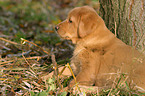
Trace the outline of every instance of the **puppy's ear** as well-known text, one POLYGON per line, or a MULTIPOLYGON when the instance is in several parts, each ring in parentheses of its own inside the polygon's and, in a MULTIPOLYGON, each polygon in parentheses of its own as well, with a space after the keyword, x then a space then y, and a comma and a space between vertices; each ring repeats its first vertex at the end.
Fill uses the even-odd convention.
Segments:
POLYGON ((91 13, 93 14, 89 13, 88 13, 86 14, 81 16, 80 19, 79 24, 80 22, 79 27, 79 33, 78 33, 81 38, 84 37, 89 34, 92 33, 97 26, 98 20, 97 21, 98 17, 97 19, 98 15, 96 14, 91 13))

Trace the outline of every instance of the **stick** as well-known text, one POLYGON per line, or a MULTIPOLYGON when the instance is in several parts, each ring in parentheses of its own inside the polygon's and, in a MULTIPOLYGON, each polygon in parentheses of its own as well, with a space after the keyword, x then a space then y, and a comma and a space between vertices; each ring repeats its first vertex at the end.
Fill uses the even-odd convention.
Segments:
POLYGON ((60 73, 59 72, 58 76, 62 76, 61 75, 64 71, 66 67, 67 66, 64 66, 60 73))
MULTIPOLYGON (((49 55, 44 55, 46 56, 37 56, 25 58, 28 59, 35 59, 39 60, 39 59, 47 57, 49 55)), ((16 60, 11 60, 9 61, 1 62, 0 65, 7 63, 14 62, 16 60)), ((23 58, 19 58, 21 59, 17 59, 19 60, 23 60, 23 58)))
POLYGON ((76 80, 76 78, 68 62, 67 65, 75 81, 76 85, 76 86, 80 92, 81 94, 81 91, 76 80))
POLYGON ((27 42, 37 47, 45 53, 49 55, 49 53, 48 52, 44 50, 36 44, 25 39, 21 38, 22 42, 23 45, 26 41, 27 42))
POLYGON ((62 89, 62 86, 59 80, 58 74, 58 70, 57 63, 55 59, 55 55, 53 54, 52 53, 51 57, 54 68, 54 74, 55 78, 57 81, 57 83, 60 89, 62 89))
POLYGON ((10 43, 16 45, 21 45, 17 43, 6 39, 0 37, 0 40, 2 40, 10 43))

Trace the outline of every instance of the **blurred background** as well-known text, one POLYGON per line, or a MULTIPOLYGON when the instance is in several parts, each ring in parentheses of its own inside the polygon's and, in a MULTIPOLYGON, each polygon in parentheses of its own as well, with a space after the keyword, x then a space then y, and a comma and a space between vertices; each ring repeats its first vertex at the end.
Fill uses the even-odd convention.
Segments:
MULTIPOLYGON (((66 41, 62 42, 55 32, 54 27, 54 26, 62 21, 66 18, 69 11, 73 8, 77 6, 90 5, 94 7, 98 12, 99 8, 99 5, 98 0, 92 0, 94 1, 88 0, 0 0, 0 37, 3 37, 15 42, 20 43, 20 38, 24 38, 33 42, 37 44, 46 48, 46 50, 50 50, 54 47, 61 45, 63 46, 63 43, 66 41)), ((7 50, 2 50, 2 48, 0 50, 1 56, 4 57, 10 54, 7 49, 10 49, 13 54, 14 50, 17 54, 16 49, 18 48, 12 48, 11 45, 9 46, 6 45, 1 42, 1 47, 7 50)))

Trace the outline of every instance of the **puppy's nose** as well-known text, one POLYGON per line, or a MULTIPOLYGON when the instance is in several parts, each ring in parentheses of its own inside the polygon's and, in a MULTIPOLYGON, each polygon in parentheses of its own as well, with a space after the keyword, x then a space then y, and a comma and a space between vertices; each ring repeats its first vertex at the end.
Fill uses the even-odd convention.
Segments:
POLYGON ((56 32, 59 28, 58 26, 55 26, 55 27, 56 32))

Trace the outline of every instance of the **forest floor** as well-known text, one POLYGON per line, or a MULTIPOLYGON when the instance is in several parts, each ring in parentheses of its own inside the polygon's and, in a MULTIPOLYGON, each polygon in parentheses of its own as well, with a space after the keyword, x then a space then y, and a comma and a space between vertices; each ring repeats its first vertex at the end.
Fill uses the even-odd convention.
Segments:
MULTIPOLYGON (((61 80, 56 80, 56 77, 52 78, 42 79, 42 77, 47 76, 53 71, 56 67, 54 63, 57 63, 57 67, 66 66, 64 65, 69 64, 72 53, 75 46, 69 41, 63 40, 55 33, 54 26, 59 23, 66 18, 67 14, 69 10, 76 6, 89 5, 93 6, 98 12, 99 6, 98 0, 93 0, 90 2, 86 2, 90 0, 79 0, 81 1, 73 0, 59 0, 61 1, 53 0, 1 0, 0 3, 0 96, 21 96, 19 95, 28 96, 44 96, 53 95, 66 96, 69 90, 63 90, 68 84, 71 78, 71 77, 67 76, 62 78, 58 78, 61 80), (60 91, 59 81, 63 87, 60 91)), ((99 93, 91 94, 92 95, 130 95, 132 94, 136 96, 143 93, 134 90, 130 90, 128 87, 123 88, 103 90, 99 93)), ((71 93, 74 95, 76 93, 71 93)))

